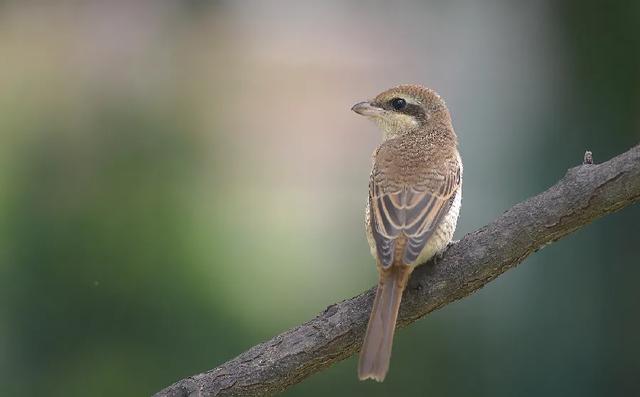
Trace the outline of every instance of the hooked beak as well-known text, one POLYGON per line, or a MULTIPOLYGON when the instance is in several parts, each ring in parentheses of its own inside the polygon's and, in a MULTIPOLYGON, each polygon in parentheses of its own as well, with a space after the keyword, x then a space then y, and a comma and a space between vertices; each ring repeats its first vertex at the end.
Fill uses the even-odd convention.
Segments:
POLYGON ((366 116, 377 116, 381 115, 384 111, 384 109, 374 106, 368 101, 364 101, 356 104, 351 108, 351 110, 361 115, 366 116))

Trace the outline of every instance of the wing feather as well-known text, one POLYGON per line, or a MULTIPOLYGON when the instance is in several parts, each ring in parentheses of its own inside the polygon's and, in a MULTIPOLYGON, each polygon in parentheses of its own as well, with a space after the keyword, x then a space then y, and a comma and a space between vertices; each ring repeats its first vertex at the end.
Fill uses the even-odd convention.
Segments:
POLYGON ((412 185, 402 185, 393 189, 382 189, 380 185, 385 183, 385 180, 377 181, 373 177, 370 182, 370 194, 369 201, 371 209, 372 231, 378 256, 382 266, 386 268, 399 261, 401 258, 394 258, 396 242, 399 238, 407 238, 402 257, 402 264, 411 264, 416 260, 448 210, 460 182, 460 170, 458 168, 445 173, 431 172, 427 173, 419 182, 412 185))

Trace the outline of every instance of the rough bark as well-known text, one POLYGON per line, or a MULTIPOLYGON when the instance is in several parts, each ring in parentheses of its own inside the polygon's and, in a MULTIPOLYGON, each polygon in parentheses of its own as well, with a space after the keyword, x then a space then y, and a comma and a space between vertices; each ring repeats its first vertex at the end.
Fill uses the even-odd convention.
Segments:
MULTIPOLYGON (((450 245, 441 258, 416 269, 404 296, 398 322, 398 327, 404 327, 434 310, 472 293, 522 261, 532 253, 602 216, 634 203, 640 199, 640 145, 602 164, 591 164, 591 153, 585 156, 584 164, 570 169, 560 181, 544 192, 516 205, 489 224, 450 245)), ((247 396, 275 394, 325 368, 356 353, 360 347, 374 295, 374 288, 357 296, 330 306, 313 319, 252 348, 233 359, 209 371, 183 379, 157 393, 155 397, 202 396, 247 396)))

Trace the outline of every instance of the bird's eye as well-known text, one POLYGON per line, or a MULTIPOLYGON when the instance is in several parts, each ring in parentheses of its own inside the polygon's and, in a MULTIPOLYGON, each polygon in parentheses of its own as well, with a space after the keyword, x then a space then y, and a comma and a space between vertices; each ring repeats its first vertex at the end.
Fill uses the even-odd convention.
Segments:
POLYGON ((398 111, 404 109, 406 106, 406 101, 402 98, 393 98, 390 102, 394 110, 398 111))

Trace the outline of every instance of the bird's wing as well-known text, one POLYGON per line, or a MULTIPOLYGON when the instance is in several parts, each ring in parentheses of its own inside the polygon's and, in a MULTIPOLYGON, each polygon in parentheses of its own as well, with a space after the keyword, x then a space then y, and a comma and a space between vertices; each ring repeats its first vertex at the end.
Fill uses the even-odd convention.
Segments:
POLYGON ((450 207, 453 196, 460 184, 460 169, 456 162, 456 167, 445 167, 441 170, 430 170, 422 174, 416 183, 398 185, 379 178, 371 178, 369 196, 371 212, 372 232, 376 245, 377 253, 382 266, 386 268, 399 261, 400 258, 393 258, 396 254, 395 246, 399 237, 407 238, 402 260, 402 264, 412 264, 419 256, 425 245, 450 207))

